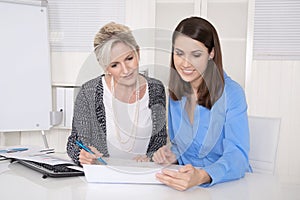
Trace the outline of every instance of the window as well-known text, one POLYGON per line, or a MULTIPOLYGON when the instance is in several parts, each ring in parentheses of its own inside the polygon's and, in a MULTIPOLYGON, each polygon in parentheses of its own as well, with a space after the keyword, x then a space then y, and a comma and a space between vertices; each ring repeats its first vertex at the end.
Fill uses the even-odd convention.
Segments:
POLYGON ((300 0, 256 0, 255 3, 254 31, 253 50, 253 58, 256 60, 300 60, 300 0))
POLYGON ((125 0, 109 0, 111 1, 100 0, 48 0, 49 25, 50 33, 50 43, 52 52, 89 52, 93 50, 93 39, 100 27, 109 22, 114 21, 118 23, 125 23, 125 0))

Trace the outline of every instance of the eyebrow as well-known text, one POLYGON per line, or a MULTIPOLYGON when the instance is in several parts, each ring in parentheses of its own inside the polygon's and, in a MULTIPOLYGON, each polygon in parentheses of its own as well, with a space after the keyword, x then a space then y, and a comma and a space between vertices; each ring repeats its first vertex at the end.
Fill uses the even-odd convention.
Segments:
MULTIPOLYGON (((196 49, 196 50, 191 51, 191 53, 199 53, 197 52, 203 53, 204 51, 200 49, 196 49)), ((184 51, 178 48, 174 48, 174 50, 184 52, 184 51)))
POLYGON ((134 56, 135 55, 133 51, 129 52, 125 58, 126 59, 131 56, 134 56))
POLYGON ((190 51, 193 53, 197 53, 198 52, 203 53, 204 51, 199 49, 198 50, 190 51))
MULTIPOLYGON (((134 56, 134 52, 132 51, 130 51, 126 56, 124 60, 128 59, 128 57, 133 56, 134 56)), ((110 65, 117 64, 120 62, 118 61, 114 61, 110 63, 108 64, 110 65)))

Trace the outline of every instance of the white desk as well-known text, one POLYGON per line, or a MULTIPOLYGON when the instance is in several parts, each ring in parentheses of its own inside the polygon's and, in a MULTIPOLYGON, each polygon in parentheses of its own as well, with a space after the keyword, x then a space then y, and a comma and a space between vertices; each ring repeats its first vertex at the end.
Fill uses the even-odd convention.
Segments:
MULTIPOLYGON (((284 183, 274 176, 259 174, 247 174, 245 178, 235 181, 219 184, 209 188, 196 187, 183 192, 177 191, 164 185, 148 185, 118 184, 93 184, 87 183, 83 177, 57 178, 52 178, 42 179, 41 174, 23 166, 17 163, 8 164, 8 170, 0 172, 0 198, 3 199, 48 200, 78 200, 85 199, 89 200, 96 199, 128 199, 133 200, 137 199, 146 200, 152 200, 165 199, 176 200, 180 199, 189 200, 193 199, 204 200, 267 200, 300 200, 300 184, 288 184, 284 183)), ((0 161, 0 168, 7 164, 7 161, 0 161)))

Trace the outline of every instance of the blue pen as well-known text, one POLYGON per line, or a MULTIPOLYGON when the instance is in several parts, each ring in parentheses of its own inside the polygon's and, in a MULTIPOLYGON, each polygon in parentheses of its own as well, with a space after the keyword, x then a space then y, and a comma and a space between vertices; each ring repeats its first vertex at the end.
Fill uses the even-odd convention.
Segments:
MULTIPOLYGON (((92 154, 96 154, 89 149, 89 148, 84 145, 79 141, 75 141, 78 146, 82 148, 86 151, 92 154)), ((107 163, 100 157, 96 158, 102 163, 105 165, 107 165, 107 163)))
POLYGON ((11 148, 13 149, 4 150, 0 150, 0 153, 13 153, 17 152, 26 151, 29 149, 27 148, 11 148))

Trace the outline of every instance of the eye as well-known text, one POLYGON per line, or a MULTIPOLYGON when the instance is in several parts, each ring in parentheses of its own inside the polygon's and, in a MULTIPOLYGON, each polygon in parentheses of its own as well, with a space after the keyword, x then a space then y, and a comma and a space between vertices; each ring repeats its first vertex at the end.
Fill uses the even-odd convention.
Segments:
POLYGON ((129 56, 128 58, 127 56, 127 60, 133 60, 133 56, 129 56))
POLYGON ((196 57, 200 57, 201 55, 201 53, 194 53, 193 56, 196 57))
POLYGON ((183 52, 179 50, 175 50, 174 53, 174 54, 179 56, 183 55, 183 52))
POLYGON ((110 67, 112 68, 117 67, 117 63, 114 63, 110 64, 110 67))

